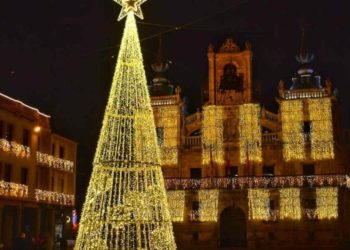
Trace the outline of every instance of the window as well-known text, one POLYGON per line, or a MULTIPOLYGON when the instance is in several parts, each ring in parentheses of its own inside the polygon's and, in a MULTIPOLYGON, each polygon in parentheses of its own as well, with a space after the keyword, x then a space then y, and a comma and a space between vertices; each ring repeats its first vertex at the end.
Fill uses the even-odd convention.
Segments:
POLYGON ((64 158, 65 150, 64 152, 64 148, 65 147, 61 146, 59 148, 59 158, 63 159, 64 158))
POLYGON ((164 140, 164 128, 162 127, 157 127, 156 130, 157 138, 159 147, 160 146, 163 144, 164 140))
POLYGON ((275 240, 275 236, 274 232, 268 232, 268 239, 271 240, 275 240))
POLYGON ((6 132, 6 136, 5 136, 8 141, 12 141, 13 140, 14 126, 13 124, 7 124, 6 132))
POLYGON ((309 176, 314 175, 315 175, 315 166, 312 164, 307 164, 303 165, 303 175, 309 176))
POLYGON ((190 171, 190 178, 195 179, 200 179, 201 177, 201 168, 191 168, 190 171))
POLYGON ((311 131, 311 122, 309 121, 304 121, 303 126, 303 131, 305 134, 309 134, 311 131))
POLYGON ((238 176, 238 167, 236 166, 229 166, 231 167, 227 167, 226 170, 226 176, 230 177, 234 177, 238 176))
POLYGON ((56 146, 55 143, 52 144, 51 153, 54 157, 55 155, 56 151, 55 153, 56 150, 56 146))
POLYGON ((28 129, 23 129, 23 137, 22 142, 24 146, 29 146, 30 133, 28 129))
POLYGON ((308 241, 312 242, 313 240, 314 242, 315 236, 315 232, 311 231, 313 232, 308 232, 308 241))
POLYGON ((9 182, 11 182, 12 169, 12 165, 10 164, 5 164, 4 179, 4 181, 9 182))
POLYGON ((4 123, 1 119, 0 122, 0 138, 4 138, 4 123))
POLYGON ((200 205, 199 201, 192 201, 192 210, 197 211, 199 210, 200 205))
POLYGON ((275 172, 274 174, 274 166, 263 166, 263 176, 274 176, 275 172))
POLYGON ((28 168, 22 167, 21 170, 21 184, 23 184, 27 185, 28 177, 28 168))
POLYGON ((270 199, 269 202, 269 206, 270 210, 275 210, 276 206, 276 203, 274 199, 270 199))
POLYGON ((309 209, 313 210, 316 209, 316 199, 305 199, 304 202, 304 207, 305 209, 309 209))
POLYGON ((59 178, 59 186, 60 190, 59 190, 62 194, 64 191, 64 179, 63 178, 59 178))
POLYGON ((3 166, 1 162, 0 163, 0 180, 3 180, 3 166))
POLYGON ((194 232, 192 235, 193 240, 197 241, 198 239, 199 241, 199 233, 198 232, 194 232))

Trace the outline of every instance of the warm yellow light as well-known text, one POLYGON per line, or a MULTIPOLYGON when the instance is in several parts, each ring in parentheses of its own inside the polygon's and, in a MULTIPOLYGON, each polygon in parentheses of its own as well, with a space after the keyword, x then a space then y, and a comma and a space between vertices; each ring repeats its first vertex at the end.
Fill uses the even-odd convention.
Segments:
POLYGON ((300 193, 300 189, 298 188, 284 188, 279 190, 280 198, 280 218, 283 219, 300 220, 301 218, 301 214, 300 193))
POLYGON ((248 194, 249 214, 249 219, 252 220, 267 220, 270 218, 269 207, 269 196, 270 198, 269 190, 265 189, 248 189, 248 194))
POLYGON ((158 112, 156 122, 157 120, 157 127, 163 128, 163 139, 160 145, 161 151, 161 159, 162 165, 170 166, 177 166, 178 162, 178 146, 179 130, 179 126, 178 122, 180 114, 179 107, 175 105, 169 105, 167 106, 161 106, 156 108, 158 112))
POLYGON ((19 144, 14 141, 9 141, 5 139, 0 139, 0 150, 4 151, 5 152, 10 153, 14 155, 19 158, 29 158, 31 153, 30 147, 19 144))
POLYGON ((224 107, 216 106, 206 106, 203 110, 203 114, 202 137, 202 163, 206 165, 211 163, 211 159, 215 164, 224 164, 224 156, 223 133, 223 123, 224 107))
POLYGON ((143 19, 143 14, 140 6, 145 2, 148 0, 113 0, 117 3, 122 6, 122 9, 118 18, 118 22, 119 21, 125 17, 130 13, 132 13, 139 17, 139 18, 143 19))
POLYGON ((219 190, 199 190, 198 192, 198 196, 200 205, 199 210, 199 220, 203 222, 208 222, 210 221, 215 222, 217 221, 218 213, 218 208, 219 190))
POLYGON ((321 160, 334 159, 333 131, 331 102, 331 98, 316 98, 314 99, 310 99, 308 100, 311 125, 311 155, 312 159, 317 160, 321 160))
POLYGON ((317 214, 319 219, 334 219, 338 218, 338 188, 334 187, 325 187, 321 188, 317 188, 316 190, 316 194, 317 214))
POLYGON ((161 167, 160 155, 157 140, 153 112, 148 91, 141 50, 134 13, 128 12, 115 72, 93 163, 93 169, 82 213, 75 249, 84 250, 114 250, 118 249, 137 250, 158 250, 162 249, 171 250, 176 249, 167 199, 161 167))
POLYGON ((258 163, 262 162, 262 148, 261 150, 262 140, 260 118, 261 113, 259 104, 244 104, 239 106, 239 132, 240 140, 239 138, 240 150, 240 164, 246 164, 248 160, 252 162, 258 162, 258 163))
POLYGON ((175 191, 168 191, 167 194, 169 206, 169 209, 171 216, 173 222, 181 222, 184 220, 185 204, 185 191, 183 190, 179 190, 175 191))
POLYGON ((282 125, 283 154, 283 156, 286 161, 301 160, 305 159, 305 140, 303 132, 303 123, 304 119, 303 104, 302 100, 282 100, 280 108, 282 125))
POLYGON ((36 126, 35 125, 34 130, 35 133, 39 133, 41 131, 41 127, 40 126, 36 126))

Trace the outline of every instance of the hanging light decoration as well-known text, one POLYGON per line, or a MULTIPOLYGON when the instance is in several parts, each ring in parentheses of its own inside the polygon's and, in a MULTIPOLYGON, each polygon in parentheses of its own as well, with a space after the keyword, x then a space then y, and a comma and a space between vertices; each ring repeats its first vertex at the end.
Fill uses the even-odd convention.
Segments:
POLYGON ((168 191, 167 194, 169 206, 169 209, 171 216, 173 222, 181 222, 184 220, 185 204, 185 191, 183 190, 179 190, 175 191, 168 191))
POLYGON ((163 128, 163 137, 160 144, 161 152, 161 159, 162 165, 169 165, 173 166, 178 164, 178 145, 179 131, 178 127, 179 123, 178 120, 180 115, 178 106, 174 105, 170 105, 168 106, 164 106, 158 107, 159 112, 159 116, 157 120, 157 127, 163 128))
POLYGON ((305 159, 305 140, 303 132, 303 123, 304 119, 303 104, 302 100, 282 100, 280 108, 281 114, 282 129, 283 151, 283 156, 286 161, 301 160, 305 159))
POLYGON ((110 250, 114 249, 141 250, 172 250, 176 249, 162 171, 153 113, 147 86, 140 43, 134 14, 142 17, 140 6, 146 0, 116 0, 123 8, 119 18, 127 17, 126 23, 120 48, 115 72, 93 163, 93 169, 82 213, 75 249, 80 250, 110 250))
POLYGON ((324 187, 322 188, 317 188, 316 191, 316 202, 318 219, 334 219, 338 218, 338 188, 334 187, 324 187))
POLYGON ((308 99, 310 120, 312 125, 311 128, 311 155, 312 159, 317 160, 321 160, 334 159, 333 129, 332 119, 331 100, 330 98, 317 98, 313 99, 308 99))
POLYGON ((239 132, 240 140, 239 138, 240 150, 240 160, 241 164, 246 164, 249 156, 249 161, 254 162, 258 162, 258 163, 262 162, 262 149, 261 147, 262 143, 262 139, 260 119, 261 112, 259 104, 244 104, 239 106, 239 132))
POLYGON ((200 205, 199 210, 199 220, 203 222, 215 222, 217 221, 218 213, 218 208, 219 190, 199 190, 198 193, 198 197, 200 205))
POLYGON ((298 188, 284 188, 279 190, 280 200, 280 218, 283 219, 300 220, 301 218, 301 210, 300 189, 298 188))
POLYGON ((269 201, 270 193, 268 189, 248 189, 248 195, 249 215, 249 219, 252 220, 268 220, 270 216, 269 210, 269 201))
POLYGON ((208 106, 204 107, 203 111, 202 144, 202 164, 206 165, 211 163, 211 160, 217 164, 224 164, 224 156, 223 133, 223 123, 224 107, 220 106, 216 106, 212 105, 213 106, 208 106))

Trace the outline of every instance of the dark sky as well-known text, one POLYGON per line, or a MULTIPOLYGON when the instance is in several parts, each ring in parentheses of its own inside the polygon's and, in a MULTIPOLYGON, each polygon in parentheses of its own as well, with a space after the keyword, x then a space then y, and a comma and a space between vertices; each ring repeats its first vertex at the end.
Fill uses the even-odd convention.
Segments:
MULTIPOLYGON (((124 22, 116 22, 121 7, 111 0, 1 0, 0 5, 0 91, 36 107, 53 117, 52 124, 55 131, 75 140, 79 143, 78 159, 77 194, 78 204, 83 200, 91 169, 91 163, 94 152, 114 68, 124 22)), ((300 45, 300 23, 305 24, 308 39, 309 51, 315 54, 314 67, 323 78, 331 78, 338 89, 343 107, 343 113, 346 120, 350 105, 350 25, 349 4, 347 0, 318 1, 310 0, 299 1, 263 0, 247 1, 225 0, 150 0, 143 5, 145 20, 138 24, 141 39, 167 30, 171 27, 190 23, 194 21, 198 22, 186 28, 164 34, 163 39, 166 54, 173 64, 168 76, 172 81, 179 84, 183 90, 183 95, 188 97, 191 111, 200 105, 200 88, 207 80, 207 45, 212 42, 217 49, 226 37, 232 37, 243 47, 245 40, 251 41, 254 55, 253 77, 255 84, 260 84, 262 91, 262 102, 268 107, 275 110, 276 83, 283 78, 290 86, 290 79, 299 67, 294 58, 300 45)), ((153 60, 157 46, 157 37, 142 42, 146 72, 151 77, 150 64, 153 60)))

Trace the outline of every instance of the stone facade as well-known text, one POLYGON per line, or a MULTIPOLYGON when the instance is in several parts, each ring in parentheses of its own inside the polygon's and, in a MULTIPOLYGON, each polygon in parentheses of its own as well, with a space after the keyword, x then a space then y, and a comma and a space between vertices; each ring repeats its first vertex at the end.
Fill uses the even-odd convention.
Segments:
MULTIPOLYGON (((224 163, 215 163, 215 145, 210 146, 210 164, 203 164, 204 137, 203 128, 205 119, 201 110, 191 115, 184 115, 182 102, 179 89, 172 95, 152 96, 156 124, 161 148, 165 146, 166 135, 176 135, 171 150, 172 154, 176 151, 177 160, 163 164, 165 182, 169 192, 178 191, 177 200, 169 200, 170 210, 179 208, 179 204, 184 204, 183 212, 174 223, 175 235, 179 249, 342 249, 346 245, 349 238, 349 217, 346 213, 349 208, 349 182, 346 150, 340 139, 342 131, 339 125, 338 99, 332 94, 332 84, 329 80, 324 83, 304 63, 308 60, 305 56, 301 68, 293 79, 294 87, 287 89, 282 81, 278 84, 278 101, 280 108, 276 114, 264 108, 254 99, 252 77, 252 52, 250 44, 246 44, 245 50, 241 50, 232 39, 227 39, 217 53, 211 44, 208 51, 209 78, 208 99, 202 107, 214 106, 223 108, 222 128, 223 132, 223 154, 224 163), (242 154, 242 130, 239 126, 242 116, 239 112, 239 107, 245 104, 253 104, 260 110, 258 116, 261 134, 257 144, 261 149, 261 160, 252 161, 248 145, 246 155, 242 154), (314 99, 332 105, 327 116, 332 118, 328 130, 316 135, 317 120, 313 121, 316 112, 312 107, 314 99), (298 135, 286 137, 287 129, 299 132, 304 146, 295 143, 295 151, 301 148, 303 157, 299 159, 286 159, 288 143, 294 143, 298 135), (281 103, 285 102, 289 105, 294 99, 300 106, 300 114, 291 113, 290 117, 283 118, 281 103), (167 109, 172 110, 177 109, 177 117, 173 119, 170 126, 163 126, 167 109), (301 118, 300 123, 295 123, 300 129, 286 127, 286 119, 295 120, 298 114, 301 118), (329 157, 322 157, 323 151, 326 156, 324 133, 328 135, 329 139, 328 149, 329 157), (209 194, 212 190, 217 191, 214 198, 209 194), (323 138, 321 144, 316 140, 317 136, 323 138), (216 215, 208 217, 208 213, 216 215), (242 157, 247 158, 242 163, 242 157)), ((167 151, 162 150, 164 159, 168 158, 167 151)))
POLYGON ((71 220, 73 208, 75 204, 76 151, 78 146, 75 142, 52 132, 49 116, 42 113, 38 110, 0 93, 0 242, 6 249, 10 249, 15 239, 20 233, 25 232, 28 237, 39 237, 51 240, 52 245, 58 234, 66 238, 71 236, 72 226, 71 220))

